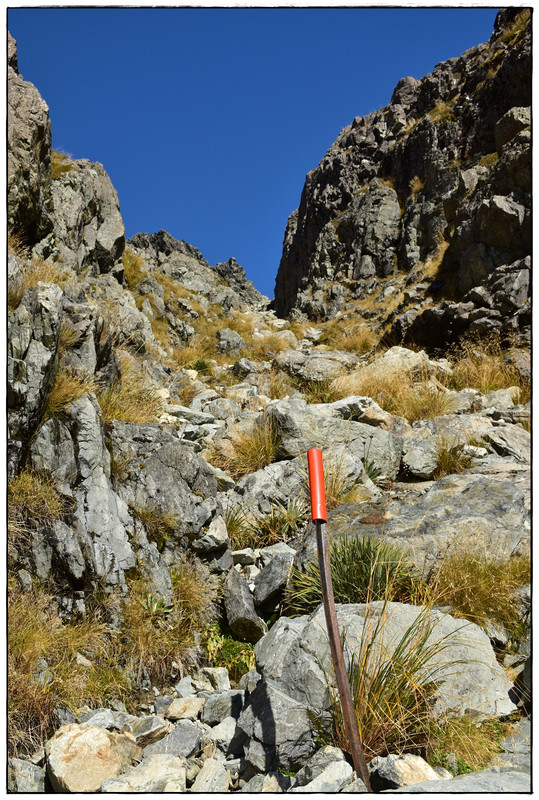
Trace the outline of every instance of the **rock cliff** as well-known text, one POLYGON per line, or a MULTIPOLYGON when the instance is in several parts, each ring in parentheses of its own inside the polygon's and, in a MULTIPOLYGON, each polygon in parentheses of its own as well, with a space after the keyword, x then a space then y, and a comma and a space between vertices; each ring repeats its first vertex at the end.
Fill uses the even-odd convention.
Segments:
POLYGON ((303 314, 314 320, 346 314, 367 320, 393 341, 413 341, 427 347, 443 347, 466 332, 514 334, 530 340, 529 283, 531 241, 530 170, 531 35, 529 10, 515 9, 499 12, 491 40, 435 67, 432 73, 419 80, 406 76, 396 86, 389 106, 354 120, 339 135, 318 166, 307 175, 299 207, 289 218, 275 289, 275 307, 278 315, 303 314))

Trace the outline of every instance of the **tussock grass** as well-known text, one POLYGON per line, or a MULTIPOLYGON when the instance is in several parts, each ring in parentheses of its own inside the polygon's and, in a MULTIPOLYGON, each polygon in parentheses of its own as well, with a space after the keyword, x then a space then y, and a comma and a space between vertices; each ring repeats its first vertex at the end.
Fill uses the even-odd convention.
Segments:
POLYGON ((162 408, 162 401, 155 389, 145 378, 141 366, 137 361, 135 357, 125 351, 120 351, 121 369, 121 379, 105 389, 98 389, 96 393, 105 422, 109 423, 115 419, 120 421, 141 423, 152 422, 157 422, 162 408))
POLYGON ((371 327, 364 323, 356 321, 352 318, 338 318, 325 324, 321 339, 321 343, 326 344, 335 349, 361 354, 369 353, 378 343, 379 338, 371 327))
POLYGON ((152 507, 131 506, 131 511, 133 515, 143 523, 147 533, 148 540, 154 542, 157 546, 158 550, 162 550, 170 534, 177 530, 179 522, 178 517, 173 512, 167 511, 162 512, 152 507))
POLYGON ((53 595, 37 585, 30 594, 20 592, 10 579, 8 602, 8 671, 9 675, 8 734, 10 754, 23 755, 34 752, 55 729, 55 709, 62 705, 75 710, 82 705, 101 706, 116 698, 131 704, 137 701, 137 687, 143 674, 147 673, 152 681, 162 682, 170 678, 172 662, 187 663, 197 640, 197 634, 213 621, 218 593, 218 581, 203 564, 188 556, 173 565, 171 572, 173 590, 170 602, 154 594, 147 580, 139 577, 130 582, 128 599, 109 598, 106 602, 124 606, 121 631, 107 627, 97 606, 75 621, 63 623, 57 613, 53 595), (78 653, 89 659, 91 666, 77 662, 78 653))
POLYGON ((58 352, 59 358, 68 350, 76 346, 80 341, 82 336, 81 331, 76 329, 71 322, 64 318, 63 318, 61 322, 59 336, 58 352))
POLYGON ((279 371, 271 370, 269 374, 269 397, 272 399, 281 399, 290 394, 293 389, 295 388, 292 380, 286 373, 279 371))
POLYGON ((189 660, 189 654, 196 643, 198 631, 213 620, 218 593, 218 581, 201 562, 187 556, 182 560, 175 563, 171 569, 173 591, 170 603, 153 594, 147 579, 139 578, 131 582, 129 589, 129 601, 124 612, 123 625, 118 644, 120 659, 139 682, 145 669, 153 682, 162 683, 169 677, 173 660, 179 665, 189 660))
POLYGON ((110 662, 111 643, 114 636, 99 619, 89 618, 73 623, 63 624, 55 609, 52 595, 36 585, 30 594, 18 591, 10 580, 8 595, 8 674, 9 686, 8 709, 8 745, 11 754, 22 756, 33 753, 53 731, 55 724, 55 710, 59 705, 75 709, 86 702, 93 704, 105 704, 109 698, 124 696, 127 686, 126 676, 119 667, 110 662), (79 652, 91 658, 91 667, 81 665, 76 661, 79 652))
POLYGON ((442 437, 437 440, 436 463, 436 468, 433 474, 433 479, 438 480, 447 475, 452 474, 457 474, 471 467, 473 463, 472 457, 465 452, 465 444, 453 442, 449 439, 442 437))
POLYGON ((31 258, 31 251, 29 246, 23 233, 17 230, 9 229, 8 231, 7 244, 8 252, 20 259, 26 260, 31 258))
POLYGON ((8 561, 13 558, 21 545, 25 547, 28 541, 30 531, 51 526, 56 519, 61 519, 66 509, 64 500, 56 488, 52 479, 48 476, 42 475, 30 468, 24 468, 8 485, 8 561))
POLYGON ((67 281, 68 277, 65 269, 58 265, 36 257, 32 258, 27 256, 25 261, 20 264, 21 273, 21 278, 17 281, 10 282, 8 289, 8 308, 13 311, 19 306, 27 290, 41 282, 47 284, 56 284, 63 288, 67 281))
POLYGON ((332 381, 327 380, 321 381, 311 380, 309 381, 296 381, 296 386, 302 394, 305 400, 308 404, 331 403, 341 398, 341 394, 335 389, 332 381))
POLYGON ((224 518, 228 533, 235 550, 250 547, 255 549, 286 541, 298 531, 309 520, 309 509, 306 499, 300 498, 294 498, 286 503, 281 501, 272 502, 270 512, 263 514, 249 514, 240 508, 229 508, 225 510, 224 518))
POLYGON ((274 461, 280 444, 280 439, 273 421, 264 414, 263 417, 247 428, 237 426, 231 433, 233 438, 220 443, 219 448, 213 447, 208 456, 208 460, 214 465, 229 473, 235 480, 239 480, 246 475, 264 468, 274 461))
POLYGON ((148 274, 147 270, 144 266, 145 261, 128 248, 125 248, 122 259, 125 277, 129 288, 133 288, 140 280, 148 274))
MULTIPOLYGON (((429 606, 425 606, 389 653, 385 645, 385 629, 390 612, 386 601, 367 605, 359 649, 350 656, 348 674, 364 752, 368 760, 374 756, 415 749, 433 720, 433 701, 442 667, 437 658, 450 644, 448 637, 437 638, 435 634, 436 621, 429 606)), ((332 697, 332 743, 349 752, 338 695, 333 688, 332 697)))
POLYGON ((476 388, 484 394, 497 390, 516 386, 521 390, 517 402, 526 403, 530 396, 530 385, 520 374, 514 366, 504 361, 504 353, 499 337, 492 337, 487 339, 466 340, 450 352, 449 356, 453 372, 451 376, 445 379, 446 385, 450 388, 459 391, 465 388, 476 388))
POLYGON ((505 626, 509 632, 518 635, 521 626, 515 600, 515 593, 518 588, 530 582, 531 568, 529 556, 514 556, 497 561, 479 548, 460 552, 448 556, 443 562, 435 579, 437 590, 444 595, 446 602, 452 606, 453 614, 481 625, 490 620, 505 626))
MULTIPOLYGON (((344 604, 351 603, 363 603, 379 600, 402 602, 413 602, 426 596, 427 588, 399 547, 367 536, 352 538, 344 536, 336 542, 332 541, 330 545, 330 563, 335 602, 344 604)), ((309 564, 305 572, 294 569, 286 597, 287 612, 295 616, 312 612, 322 603, 322 593, 318 561, 309 564)))
POLYGON ((474 722, 468 715, 463 717, 443 719, 428 726, 425 737, 425 755, 428 762, 431 766, 440 766, 446 768, 453 774, 463 774, 487 768, 500 751, 501 742, 511 731, 511 725, 496 719, 486 720, 480 723, 474 722))
POLYGON ((516 41, 527 27, 531 19, 531 8, 526 8, 521 11, 514 19, 501 33, 498 40, 501 42, 512 42, 513 38, 516 41))
POLYGON ((89 378, 85 375, 80 375, 66 368, 60 368, 57 373, 56 377, 47 401, 47 405, 45 413, 45 419, 60 415, 67 405, 73 401, 96 389, 96 383, 93 378, 89 378))
POLYGON ((445 390, 430 382, 426 374, 415 380, 408 371, 390 371, 372 365, 334 380, 332 386, 335 392, 344 397, 354 394, 370 397, 389 413, 403 417, 411 422, 443 415, 451 411, 452 400, 445 390))
POLYGON ((423 182, 417 174, 410 181, 409 185, 411 196, 415 199, 419 193, 424 185, 424 180, 423 182))
POLYGON ((224 509, 223 517, 232 546, 234 550, 242 549, 251 546, 252 538, 252 524, 250 519, 243 509, 236 507, 229 507, 224 509))

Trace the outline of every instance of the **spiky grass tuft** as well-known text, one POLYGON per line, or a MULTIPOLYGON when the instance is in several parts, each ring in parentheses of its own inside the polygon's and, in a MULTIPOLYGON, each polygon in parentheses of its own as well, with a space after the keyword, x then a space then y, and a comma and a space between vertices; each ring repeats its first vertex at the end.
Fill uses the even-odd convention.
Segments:
MULTIPOLYGON (((331 574, 335 599, 336 603, 364 603, 373 600, 387 600, 405 602, 412 602, 426 596, 427 589, 411 565, 405 558, 401 549, 385 542, 364 536, 351 539, 345 535, 336 542, 331 542, 330 549, 331 574)), ((294 568, 286 597, 286 605, 290 614, 297 615, 313 612, 323 600, 318 562, 311 562, 304 573, 294 568)))

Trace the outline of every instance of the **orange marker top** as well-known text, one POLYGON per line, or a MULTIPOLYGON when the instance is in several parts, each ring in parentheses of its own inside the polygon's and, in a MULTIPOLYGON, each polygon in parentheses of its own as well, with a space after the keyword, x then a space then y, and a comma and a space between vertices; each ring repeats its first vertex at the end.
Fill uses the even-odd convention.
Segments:
POLYGON ((309 477, 311 500, 312 520, 326 522, 327 516, 324 480, 322 451, 314 448, 307 451, 308 461, 309 477))

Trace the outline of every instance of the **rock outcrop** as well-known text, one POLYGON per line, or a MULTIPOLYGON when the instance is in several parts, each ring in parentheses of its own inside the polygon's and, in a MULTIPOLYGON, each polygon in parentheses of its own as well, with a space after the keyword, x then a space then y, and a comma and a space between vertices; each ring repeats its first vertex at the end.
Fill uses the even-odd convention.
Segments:
POLYGON ((25 81, 18 71, 16 45, 15 41, 8 32, 8 106, 7 129, 8 154, 7 167, 7 190, 8 224, 16 231, 24 235, 33 244, 48 233, 51 227, 49 214, 52 204, 51 185, 52 181, 50 152, 51 148, 51 127, 48 112, 48 107, 33 84, 25 81))
POLYGON ((412 341, 431 348, 442 348, 466 332, 523 336, 530 340, 529 280, 531 241, 530 194, 530 119, 531 79, 529 10, 512 9, 499 13, 491 40, 435 67, 432 73, 419 80, 407 76, 396 85, 390 105, 353 121, 339 136, 317 167, 308 174, 298 209, 289 217, 275 291, 275 307, 278 314, 301 313, 314 320, 345 314, 374 322, 390 340, 412 341))

